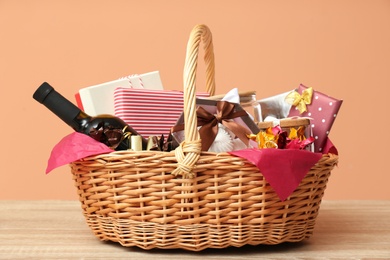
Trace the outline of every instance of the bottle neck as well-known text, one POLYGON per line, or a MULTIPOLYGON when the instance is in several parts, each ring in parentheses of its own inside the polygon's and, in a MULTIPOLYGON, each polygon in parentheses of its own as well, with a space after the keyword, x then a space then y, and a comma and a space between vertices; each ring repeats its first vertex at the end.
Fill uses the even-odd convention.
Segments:
POLYGON ((47 83, 45 82, 37 89, 33 96, 37 101, 41 103, 45 106, 66 123, 70 126, 76 131, 80 132, 83 128, 85 124, 89 121, 91 117, 86 114, 82 111, 75 105, 60 94, 52 87, 47 83))

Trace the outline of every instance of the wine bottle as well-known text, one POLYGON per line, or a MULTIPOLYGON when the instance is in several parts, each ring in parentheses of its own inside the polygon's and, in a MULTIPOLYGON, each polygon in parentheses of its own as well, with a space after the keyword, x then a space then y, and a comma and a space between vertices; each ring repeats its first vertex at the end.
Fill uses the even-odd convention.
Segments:
MULTIPOLYGON (((100 115, 92 117, 81 110, 75 105, 64 97, 45 81, 33 94, 33 98, 45 106, 76 131, 90 136, 94 139, 105 144, 111 148, 117 150, 125 150, 130 149, 130 135, 140 135, 133 128, 128 125, 121 119, 112 115, 100 115)), ((142 145, 145 150, 147 143, 146 138, 142 138, 142 145)))

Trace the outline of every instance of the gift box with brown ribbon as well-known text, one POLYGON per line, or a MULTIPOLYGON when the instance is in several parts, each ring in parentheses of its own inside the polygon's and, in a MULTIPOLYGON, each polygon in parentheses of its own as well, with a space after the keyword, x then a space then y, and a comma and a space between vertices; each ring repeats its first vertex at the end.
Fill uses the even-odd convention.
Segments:
MULTIPOLYGON (((259 129, 256 124, 242 107, 238 104, 225 101, 220 101, 201 99, 197 99, 196 102, 197 107, 196 111, 197 117, 197 125, 199 129, 199 134, 202 141, 202 151, 221 152, 225 152, 247 148, 254 147, 257 145, 249 139, 248 135, 257 133, 259 129)), ((184 116, 182 114, 177 123, 172 129, 172 134, 177 143, 181 143, 185 139, 184 132, 184 116)))

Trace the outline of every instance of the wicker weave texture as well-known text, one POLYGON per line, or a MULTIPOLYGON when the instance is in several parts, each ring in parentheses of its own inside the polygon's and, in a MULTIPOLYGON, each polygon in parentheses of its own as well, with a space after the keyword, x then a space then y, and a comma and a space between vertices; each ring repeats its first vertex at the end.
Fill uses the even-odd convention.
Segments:
POLYGON ((137 246, 144 249, 159 248, 178 248, 195 251, 211 248, 237 247, 245 245, 272 244, 301 241, 312 234, 322 197, 331 171, 338 161, 338 156, 330 154, 323 155, 319 162, 312 168, 292 195, 286 201, 281 201, 256 167, 244 159, 225 153, 200 152, 201 142, 197 128, 195 95, 196 91, 196 66, 200 41, 204 41, 206 69, 207 90, 212 95, 215 89, 214 76, 214 57, 210 30, 203 24, 194 28, 190 35, 184 71, 184 107, 185 139, 175 151, 168 152, 152 151, 120 151, 83 159, 70 164, 84 214, 88 224, 99 239, 118 242, 125 246, 137 246))
POLYGON ((338 156, 326 155, 312 168, 292 195, 282 203, 255 166, 237 157, 233 157, 228 154, 203 153, 196 167, 196 177, 192 179, 178 178, 170 174, 176 164, 176 159, 173 153, 117 152, 111 154, 98 156, 90 159, 73 163, 72 170, 86 219, 96 236, 103 240, 117 241, 126 246, 137 246, 143 248, 182 248, 190 250, 200 250, 209 247, 241 246, 245 244, 274 244, 284 242, 297 242, 311 235, 324 191, 331 170, 337 162, 338 156))

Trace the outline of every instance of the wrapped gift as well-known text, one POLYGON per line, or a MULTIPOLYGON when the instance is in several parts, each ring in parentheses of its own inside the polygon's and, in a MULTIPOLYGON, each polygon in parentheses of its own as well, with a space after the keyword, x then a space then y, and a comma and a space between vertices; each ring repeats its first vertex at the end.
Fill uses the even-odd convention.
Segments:
POLYGON ((256 91, 239 92, 237 88, 233 88, 233 89, 228 92, 228 93, 220 95, 216 95, 209 98, 210 100, 223 101, 228 101, 234 103, 238 103, 243 109, 247 111, 250 116, 255 122, 259 122, 262 121, 262 116, 261 109, 260 105, 256 99, 256 91))
POLYGON ((135 74, 126 76, 121 78, 122 79, 127 79, 131 88, 146 89, 163 90, 163 87, 160 76, 159 71, 152 71, 154 72, 150 72, 142 74, 135 74))
POLYGON ((260 105, 261 109, 262 117, 264 121, 272 121, 278 119, 282 119, 287 117, 291 108, 291 104, 290 104, 286 102, 285 101, 286 96, 292 91, 287 91, 289 92, 286 92, 262 99, 257 101, 260 105))
MULTIPOLYGON (((182 112, 184 107, 183 100, 183 91, 163 90, 137 89, 120 87, 114 90, 114 110, 115 116, 119 117, 136 130, 141 135, 145 138, 152 136, 159 136, 164 135, 167 137, 170 133, 171 128, 175 125, 182 112)), ((203 92, 197 94, 197 97, 209 97, 208 93, 203 92)))
MULTIPOLYGON (((226 101, 207 100, 203 99, 196 99, 197 111, 197 124, 202 142, 202 151, 219 152, 224 152, 243 149, 250 147, 256 147, 256 143, 250 140, 249 135, 258 133, 259 129, 255 123, 244 109, 239 104, 226 101)), ((180 143, 184 140, 184 115, 182 114, 172 131, 172 135, 177 142, 180 143)))
POLYGON ((301 116, 311 118, 311 126, 314 138, 315 138, 314 145, 315 152, 323 152, 324 147, 333 124, 336 118, 343 101, 329 96, 320 92, 307 87, 301 84, 297 91, 292 92, 286 96, 286 102, 292 104, 288 117, 301 116))
POLYGON ((114 101, 113 97, 115 89, 119 87, 135 88, 140 89, 151 89, 162 90, 163 86, 161 80, 160 75, 158 71, 154 71, 152 72, 128 76, 120 79, 95 85, 80 89, 78 93, 76 93, 75 97, 79 108, 91 116, 95 116, 101 114, 114 114, 114 101))

